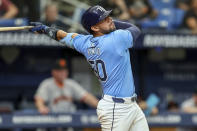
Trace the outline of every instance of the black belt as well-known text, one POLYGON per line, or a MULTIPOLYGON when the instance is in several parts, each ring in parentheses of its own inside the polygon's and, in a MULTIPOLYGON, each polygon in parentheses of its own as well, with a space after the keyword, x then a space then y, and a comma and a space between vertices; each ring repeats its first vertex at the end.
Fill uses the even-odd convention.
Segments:
MULTIPOLYGON (((120 98, 112 97, 112 100, 116 103, 124 103, 126 101, 122 98, 120 98)), ((137 99, 136 95, 135 97, 131 97, 130 101, 131 99, 131 102, 135 102, 137 99)))

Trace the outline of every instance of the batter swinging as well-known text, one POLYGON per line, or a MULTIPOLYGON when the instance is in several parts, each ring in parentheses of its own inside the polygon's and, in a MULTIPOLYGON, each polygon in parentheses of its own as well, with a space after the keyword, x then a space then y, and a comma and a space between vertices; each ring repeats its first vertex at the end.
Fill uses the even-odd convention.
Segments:
POLYGON ((99 6, 90 7, 83 15, 81 22, 83 26, 91 35, 85 35, 73 33, 68 33, 61 30, 56 29, 49 27, 37 22, 31 24, 35 26, 31 31, 36 32, 44 33, 68 46, 83 54, 92 67, 101 83, 103 91, 103 98, 99 102, 97 109, 97 114, 103 131, 149 131, 148 125, 145 117, 142 111, 139 107, 136 102, 136 98, 135 89, 130 61, 130 57, 129 48, 131 48, 140 34, 140 30, 134 25, 129 23, 118 21, 113 21, 110 15, 111 11, 106 11, 103 7, 99 6))

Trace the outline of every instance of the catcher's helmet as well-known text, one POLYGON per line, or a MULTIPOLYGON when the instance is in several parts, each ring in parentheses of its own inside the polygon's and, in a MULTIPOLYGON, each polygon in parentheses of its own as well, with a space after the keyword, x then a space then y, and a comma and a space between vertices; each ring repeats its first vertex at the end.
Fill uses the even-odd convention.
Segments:
POLYGON ((111 10, 107 11, 102 7, 98 5, 91 7, 85 11, 85 12, 82 16, 81 23, 84 28, 89 32, 91 33, 91 26, 92 26, 103 20, 107 17, 109 16, 109 14, 113 11, 111 10))

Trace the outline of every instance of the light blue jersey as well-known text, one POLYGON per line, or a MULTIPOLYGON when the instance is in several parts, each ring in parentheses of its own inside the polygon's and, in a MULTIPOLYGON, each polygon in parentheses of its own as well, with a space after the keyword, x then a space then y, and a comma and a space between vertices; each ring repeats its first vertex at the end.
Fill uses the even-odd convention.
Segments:
POLYGON ((130 97, 134 94, 135 90, 134 82, 132 72, 130 61, 130 55, 129 50, 133 45, 133 38, 131 34, 128 30, 117 30, 115 31, 110 33, 102 36, 97 37, 93 37, 93 35, 79 35, 75 37, 73 41, 73 45, 76 50, 84 55, 89 63, 90 63, 101 83, 103 90, 104 95, 108 95, 118 97, 130 97))

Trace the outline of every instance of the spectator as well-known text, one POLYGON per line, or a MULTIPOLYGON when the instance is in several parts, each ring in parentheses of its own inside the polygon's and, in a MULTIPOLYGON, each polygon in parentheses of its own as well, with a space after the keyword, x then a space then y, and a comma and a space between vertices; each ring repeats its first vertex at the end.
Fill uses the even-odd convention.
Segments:
POLYGON ((169 112, 178 112, 179 111, 179 107, 177 103, 176 102, 171 100, 171 101, 168 102, 167 109, 169 112))
POLYGON ((136 21, 141 20, 142 20, 146 18, 149 18, 154 19, 157 15, 158 14, 156 10, 153 9, 148 0, 134 0, 130 1, 126 4, 129 5, 129 12, 132 18, 133 19, 138 20, 136 21))
POLYGON ((18 13, 18 8, 9 0, 0 0, 0 15, 1 19, 7 19, 14 18, 18 13))
POLYGON ((68 74, 68 70, 67 69, 65 60, 61 59, 62 60, 57 60, 57 62, 55 62, 55 65, 52 70, 52 78, 49 78, 43 81, 40 85, 35 95, 35 103, 37 107, 39 112, 42 114, 46 114, 50 112, 74 112, 76 109, 73 103, 73 100, 80 101, 82 101, 91 106, 96 108, 97 106, 98 100, 93 96, 82 88, 78 83, 73 80, 67 78, 68 74), (48 106, 45 104, 48 103, 48 106))
POLYGON ((126 5, 124 0, 107 0, 105 1, 101 1, 103 2, 99 3, 100 5, 108 10, 111 9, 113 9, 113 11, 111 15, 111 16, 122 20, 126 20, 130 19, 130 15, 128 9, 128 7, 126 5))
POLYGON ((104 7, 113 8, 112 16, 122 20, 127 20, 132 19, 136 21, 141 20, 145 18, 155 18, 157 15, 157 11, 152 8, 148 1, 149 0, 134 0, 130 1, 126 0, 109 0, 105 2, 102 2, 102 4, 104 7))
POLYGON ((121 13, 118 18, 122 20, 126 20, 130 19, 130 15, 128 9, 124 0, 114 0, 115 3, 119 8, 121 12, 121 13))
POLYGON ((176 7, 177 7, 185 11, 188 11, 190 7, 190 4, 191 0, 176 0, 176 7))
POLYGON ((58 28, 64 30, 68 30, 69 26, 58 20, 58 9, 56 4, 48 4, 47 6, 46 4, 44 15, 45 13, 45 20, 41 22, 48 26, 58 28))
MULTIPOLYGON (((181 106, 181 110, 186 113, 197 113, 197 88, 196 88, 193 93, 193 96, 190 98, 184 101, 181 106)), ((179 128, 178 131, 196 131, 197 129, 195 128, 179 128)))
POLYGON ((190 4, 190 8, 186 13, 184 17, 184 21, 183 24, 184 28, 187 28, 185 29, 192 30, 190 31, 194 34, 197 34, 197 0, 192 0, 190 4))
POLYGON ((193 96, 189 99, 184 101, 181 106, 181 110, 186 113, 197 113, 197 89, 195 89, 193 93, 193 96))
POLYGON ((160 100, 158 96, 156 94, 152 93, 153 94, 150 94, 146 100, 147 101, 141 100, 143 99, 139 100, 139 103, 138 103, 141 108, 144 112, 146 116, 153 115, 157 115, 159 111, 157 107, 158 104, 160 100))
MULTIPOLYGON (((141 99, 138 103, 141 109, 144 111, 148 108, 146 101, 142 100, 141 99)), ((153 107, 151 110, 150 114, 147 115, 156 115, 160 112, 159 111, 157 107, 153 107)))
POLYGON ((40 18, 40 6, 39 6, 42 2, 39 0, 12 0, 13 3, 17 6, 19 11, 17 17, 22 18, 26 18, 30 21, 38 21, 40 18))

